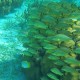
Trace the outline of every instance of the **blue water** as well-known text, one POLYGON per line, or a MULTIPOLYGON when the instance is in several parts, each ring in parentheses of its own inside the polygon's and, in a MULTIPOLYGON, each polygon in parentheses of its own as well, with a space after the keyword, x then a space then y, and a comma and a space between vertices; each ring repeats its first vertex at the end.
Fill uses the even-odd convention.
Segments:
MULTIPOLYGON (((14 9, 14 11, 8 14, 3 16, 4 17, 0 17, 0 80, 25 80, 25 75, 22 71, 21 68, 22 70, 21 65, 21 58, 20 56, 25 49, 23 46, 21 41, 20 40, 19 41, 17 37, 21 29, 20 25, 18 25, 19 23, 19 21, 17 20, 15 15, 18 14, 19 14, 19 16, 22 14, 25 9, 26 8, 28 8, 23 4, 25 4, 25 0, 20 7, 14 9)), ((1 16, 1 12, 0 14, 1 16)))

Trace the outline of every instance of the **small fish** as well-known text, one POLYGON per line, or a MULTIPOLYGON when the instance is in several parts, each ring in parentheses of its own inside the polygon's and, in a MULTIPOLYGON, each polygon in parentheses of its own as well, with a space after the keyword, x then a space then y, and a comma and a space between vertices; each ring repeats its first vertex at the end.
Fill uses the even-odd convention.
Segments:
POLYGON ((30 64, 28 61, 22 61, 22 67, 25 68, 30 68, 31 65, 30 64))

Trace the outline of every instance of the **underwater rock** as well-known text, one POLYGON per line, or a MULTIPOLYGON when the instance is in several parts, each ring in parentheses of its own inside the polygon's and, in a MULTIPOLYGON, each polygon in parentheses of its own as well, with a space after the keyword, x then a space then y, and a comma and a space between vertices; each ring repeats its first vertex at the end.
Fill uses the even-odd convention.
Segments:
POLYGON ((0 0, 0 14, 1 12, 0 17, 2 17, 7 14, 13 11, 14 8, 18 7, 22 4, 23 0, 0 0))

